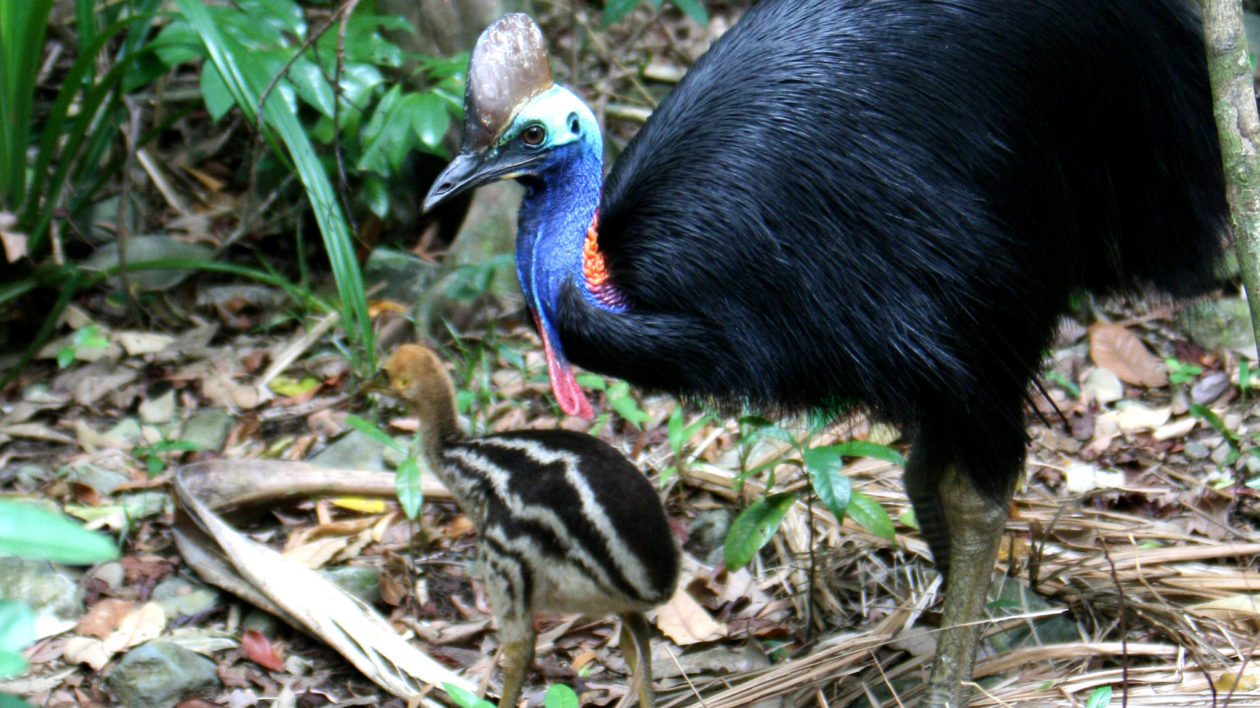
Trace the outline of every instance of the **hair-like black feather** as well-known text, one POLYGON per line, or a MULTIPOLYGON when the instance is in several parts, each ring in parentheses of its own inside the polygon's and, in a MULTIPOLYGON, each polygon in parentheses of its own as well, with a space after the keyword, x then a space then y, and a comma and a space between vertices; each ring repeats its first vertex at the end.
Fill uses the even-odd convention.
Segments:
POLYGON ((931 448, 946 463, 959 463, 981 489, 999 499, 1008 491, 1025 453, 1021 399, 1072 293, 1082 289, 1108 293, 1151 287, 1181 296, 1209 287, 1221 248, 1227 208, 1198 17, 1183 0, 762 0, 700 59, 619 157, 606 182, 599 214, 599 245, 614 283, 632 304, 624 313, 601 310, 570 287, 560 302, 559 335, 572 362, 652 388, 779 409, 810 409, 858 399, 918 437, 917 458, 931 448))

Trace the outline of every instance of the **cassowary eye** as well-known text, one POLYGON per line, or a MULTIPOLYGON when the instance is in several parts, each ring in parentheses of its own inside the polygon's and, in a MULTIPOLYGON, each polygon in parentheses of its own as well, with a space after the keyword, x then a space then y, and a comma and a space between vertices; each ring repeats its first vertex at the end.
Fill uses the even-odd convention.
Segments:
POLYGON ((570 131, 575 135, 580 133, 580 126, 578 118, 576 114, 571 114, 569 117, 569 123, 570 131))
POLYGON ((535 147, 541 144, 545 137, 545 130, 539 125, 535 124, 527 127, 521 132, 521 140, 528 146, 535 147))

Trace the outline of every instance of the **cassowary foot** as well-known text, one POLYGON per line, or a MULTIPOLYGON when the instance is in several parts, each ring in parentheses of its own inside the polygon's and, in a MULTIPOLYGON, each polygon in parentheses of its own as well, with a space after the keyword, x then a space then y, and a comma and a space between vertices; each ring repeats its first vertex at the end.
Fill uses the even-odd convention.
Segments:
POLYGON ((651 665, 650 630, 646 619, 643 614, 636 612, 628 612, 621 615, 623 625, 620 640, 623 654, 632 672, 630 687, 632 691, 637 687, 640 708, 653 708, 655 704, 651 665))
POLYGON ((518 704, 523 684, 532 666, 535 653, 535 638, 531 635, 528 640, 508 641, 502 645, 504 681, 499 704, 500 708, 513 708, 518 704))
POLYGON ((950 532, 950 559, 942 622, 926 696, 920 705, 929 708, 961 708, 968 704, 972 671, 980 630, 979 625, 1008 509, 978 492, 967 477, 953 465, 945 471, 939 486, 941 499, 950 532))

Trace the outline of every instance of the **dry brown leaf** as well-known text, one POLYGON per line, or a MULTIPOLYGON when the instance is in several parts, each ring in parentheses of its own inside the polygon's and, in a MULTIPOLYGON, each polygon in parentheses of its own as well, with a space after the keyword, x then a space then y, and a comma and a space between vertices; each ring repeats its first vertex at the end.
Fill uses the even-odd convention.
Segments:
POLYGON ((105 639, 117 629, 122 618, 131 613, 136 607, 136 603, 129 601, 113 598, 104 598, 95 604, 79 621, 75 629, 78 634, 96 637, 100 639, 105 639))
POLYGON ((264 634, 254 629, 248 629, 243 632, 241 639, 241 645, 249 659, 250 659, 264 668, 274 671, 283 671, 283 662, 277 649, 264 634))
POLYGON ((1253 631, 1260 629, 1260 595, 1239 593, 1230 596, 1198 604, 1190 607, 1195 613, 1221 621, 1232 622, 1253 631))
POLYGON ((102 640, 83 636, 77 636, 69 639, 63 647, 63 658, 70 664, 84 663, 98 671, 108 663, 112 655, 106 651, 102 640))
POLYGON ((290 549, 286 549, 283 555, 287 559, 298 562, 311 569, 317 569, 325 565, 339 552, 346 548, 349 544, 350 539, 343 537, 329 537, 315 540, 290 549))
POLYGON ((728 630, 725 626, 712 618, 707 611, 684 590, 680 588, 667 603, 657 610, 655 623, 662 632, 677 644, 683 646, 720 639, 728 635, 728 630))
POLYGON ((104 640, 104 649, 111 655, 146 642, 159 636, 166 627, 166 618, 163 608, 155 602, 148 602, 126 614, 119 622, 118 630, 104 640))
POLYGON ((1113 323, 1096 323, 1089 328, 1091 360, 1097 365, 1109 370, 1126 383, 1148 387, 1162 387, 1168 384, 1167 368, 1163 361, 1150 352, 1136 335, 1123 326, 1113 323))

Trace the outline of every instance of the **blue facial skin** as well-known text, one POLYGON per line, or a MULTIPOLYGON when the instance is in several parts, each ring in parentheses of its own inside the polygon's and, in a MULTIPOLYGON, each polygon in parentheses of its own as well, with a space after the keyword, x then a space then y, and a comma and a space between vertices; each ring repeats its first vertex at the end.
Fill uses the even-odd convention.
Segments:
POLYGON ((584 282, 583 263, 583 246, 599 202, 602 183, 602 139, 593 115, 570 90, 557 86, 537 96, 521 109, 504 135, 504 143, 519 139, 522 131, 533 125, 542 126, 547 133, 543 142, 531 149, 540 151, 544 161, 518 177, 527 190, 520 209, 516 249, 518 276, 527 301, 536 314, 554 352, 563 361, 567 361, 554 325, 556 303, 566 281, 573 279, 591 304, 606 309, 612 309, 594 296, 584 282))

